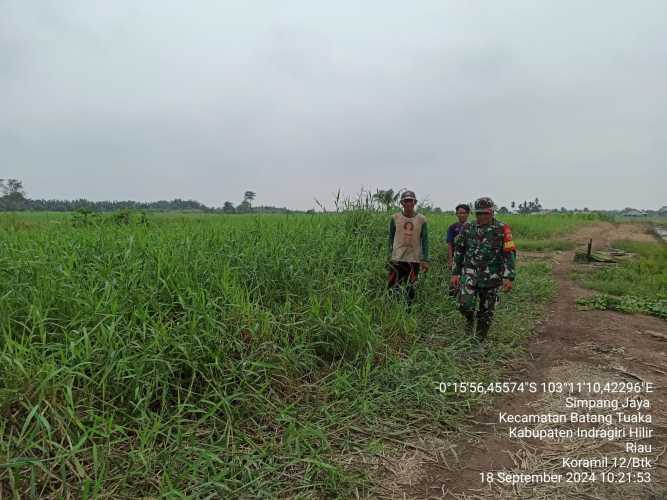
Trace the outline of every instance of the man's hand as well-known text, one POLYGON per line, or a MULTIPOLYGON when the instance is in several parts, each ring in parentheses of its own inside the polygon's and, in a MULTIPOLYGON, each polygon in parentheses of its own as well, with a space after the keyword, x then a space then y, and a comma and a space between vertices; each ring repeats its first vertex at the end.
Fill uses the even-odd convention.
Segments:
POLYGON ((430 266, 429 262, 425 261, 421 261, 420 264, 420 268, 422 272, 426 272, 428 271, 430 266))
POLYGON ((458 288, 460 284, 460 276, 458 275, 453 275, 450 280, 450 285, 453 287, 458 288))
POLYGON ((503 279, 502 286, 502 290, 505 292, 509 292, 511 291, 513 287, 513 283, 512 281, 507 279, 503 279))

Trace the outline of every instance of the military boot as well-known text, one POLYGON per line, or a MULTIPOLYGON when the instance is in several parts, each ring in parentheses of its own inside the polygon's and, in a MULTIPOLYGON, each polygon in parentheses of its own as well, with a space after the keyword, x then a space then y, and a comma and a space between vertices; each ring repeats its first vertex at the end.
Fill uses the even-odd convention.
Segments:
POLYGON ((477 330, 477 335, 480 341, 482 342, 486 340, 490 328, 490 324, 488 322, 484 321, 478 321, 477 330))
POLYGON ((470 336, 474 336, 475 332, 475 316, 474 312, 464 312, 462 313, 466 321, 465 332, 466 334, 470 336))

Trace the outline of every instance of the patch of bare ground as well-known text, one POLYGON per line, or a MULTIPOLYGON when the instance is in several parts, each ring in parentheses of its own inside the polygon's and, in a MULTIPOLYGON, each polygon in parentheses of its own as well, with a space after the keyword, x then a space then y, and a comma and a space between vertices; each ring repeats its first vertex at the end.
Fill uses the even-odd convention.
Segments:
MULTIPOLYGON (((528 355, 509 366, 505 381, 619 384, 648 382, 655 386, 654 393, 590 393, 585 385, 573 393, 517 392, 488 399, 484 407, 446 443, 425 439, 415 447, 413 443, 386 457, 376 457, 373 466, 382 480, 383 498, 435 499, 444 498, 469 499, 667 499, 667 468, 665 456, 667 445, 667 322, 650 316, 624 314, 608 311, 584 311, 576 308, 576 299, 587 293, 569 278, 569 273, 579 265, 572 262, 574 252, 554 252, 527 257, 548 259, 552 262, 558 289, 547 316, 529 342, 528 355), (575 438, 510 438, 509 429, 513 424, 498 421, 501 413, 513 415, 541 414, 568 415, 565 423, 531 424, 519 426, 534 429, 558 428, 573 431, 575 438), (530 475, 559 474, 564 478, 559 482, 522 482, 515 484, 482 481, 482 473, 501 473, 530 475), (616 439, 577 437, 577 428, 585 430, 617 428, 626 434, 616 439), (571 423, 570 412, 609 415, 612 423, 603 422, 571 423), (567 397, 579 400, 609 400, 605 409, 568 408, 567 397), (567 472, 596 472, 596 481, 567 482, 567 472), (627 399, 634 401, 648 401, 650 406, 639 409, 613 409, 614 399, 621 406, 627 399), (618 418, 618 414, 650 416, 651 423, 625 422, 618 418), (606 465, 594 468, 571 461, 579 459, 601 459, 605 457, 606 465), (623 467, 632 456, 644 461, 639 467, 623 467), (629 438, 630 429, 643 428, 648 435, 629 438), (643 452, 626 450, 627 442, 644 446, 643 452), (602 473, 613 473, 605 477, 614 481, 602 481, 602 473)), ((643 225, 601 223, 585 227, 570 237, 582 245, 592 238, 595 249, 605 249, 614 240, 656 241, 643 225)))
POLYGON ((644 242, 656 242, 656 236, 650 224, 646 223, 617 223, 601 222, 596 224, 583 225, 579 230, 572 234, 564 237, 565 240, 579 243, 583 246, 589 239, 592 239, 596 248, 601 249, 607 248, 612 241, 626 240, 644 242))

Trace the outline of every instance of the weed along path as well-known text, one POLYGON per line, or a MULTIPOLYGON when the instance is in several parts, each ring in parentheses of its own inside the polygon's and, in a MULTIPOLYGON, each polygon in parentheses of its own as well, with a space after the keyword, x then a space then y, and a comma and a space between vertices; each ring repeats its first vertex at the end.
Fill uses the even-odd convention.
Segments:
MULTIPOLYGON (((529 342, 526 356, 512 364, 502 381, 518 382, 513 392, 489 395, 484 406, 460 432, 462 437, 429 454, 424 453, 420 473, 392 495, 397 498, 448 498, 471 499, 523 498, 632 499, 667 498, 667 322, 656 317, 576 308, 576 299, 594 293, 575 284, 571 274, 588 266, 573 263, 573 251, 554 254, 531 254, 523 257, 551 260, 558 289, 545 319, 529 342)), ((573 237, 579 244, 593 238, 594 250, 604 250, 614 240, 648 241, 652 238, 636 225, 614 225, 604 223, 585 228, 573 237)))

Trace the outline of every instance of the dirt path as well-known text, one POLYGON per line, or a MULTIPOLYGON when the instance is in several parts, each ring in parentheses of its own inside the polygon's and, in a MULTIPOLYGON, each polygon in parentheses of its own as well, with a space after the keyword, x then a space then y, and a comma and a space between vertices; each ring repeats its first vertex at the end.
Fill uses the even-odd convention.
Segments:
MULTIPOLYGON (((527 359, 513 366, 505 380, 536 382, 570 382, 599 383, 651 382, 658 388, 651 394, 611 394, 589 393, 584 387, 579 394, 559 394, 519 392, 497 397, 473 419, 473 424, 463 432, 466 438, 444 444, 436 454, 418 462, 421 469, 409 486, 394 494, 396 498, 429 498, 489 499, 504 498, 649 499, 667 498, 667 462, 665 455, 667 434, 667 322, 650 316, 622 314, 608 311, 584 311, 576 309, 576 298, 592 293, 579 287, 568 276, 575 266, 572 251, 546 256, 553 261, 558 290, 547 317, 529 343, 527 359), (626 437, 611 440, 602 438, 544 439, 509 437, 509 427, 537 429, 600 429, 625 428, 626 437), (620 423, 616 412, 636 416, 638 409, 574 409, 566 407, 566 397, 577 399, 623 403, 627 396, 636 401, 648 401, 651 407, 638 410, 645 416, 650 415, 652 423, 620 423), (523 483, 512 485, 482 482, 481 473, 498 471, 527 474, 564 474, 561 483, 523 483), (600 459, 607 456, 608 467, 597 468, 596 482, 566 483, 566 470, 591 470, 590 468, 565 466, 563 461, 584 458, 600 459), (519 424, 499 422, 499 415, 504 412, 509 415, 558 414, 568 415, 567 423, 519 424), (570 423, 570 412, 609 415, 613 423, 570 423), (629 457, 651 460, 651 467, 618 468, 629 457), (653 431, 646 439, 627 438, 630 431, 639 427, 653 431), (600 472, 615 468, 614 483, 602 482, 600 472), (626 441, 644 445, 644 452, 626 452, 626 441), (619 482, 629 478, 618 472, 632 473, 632 482, 619 482), (650 473, 650 483, 637 483, 641 479, 648 479, 650 473)), ((621 239, 652 240, 651 236, 643 232, 640 226, 600 224, 584 229, 575 236, 579 243, 593 237, 594 248, 603 249, 612 241, 621 239)), ((541 258, 534 254, 526 257, 541 258)))

